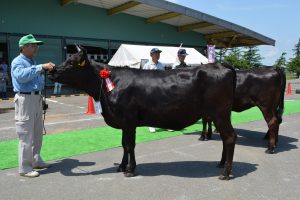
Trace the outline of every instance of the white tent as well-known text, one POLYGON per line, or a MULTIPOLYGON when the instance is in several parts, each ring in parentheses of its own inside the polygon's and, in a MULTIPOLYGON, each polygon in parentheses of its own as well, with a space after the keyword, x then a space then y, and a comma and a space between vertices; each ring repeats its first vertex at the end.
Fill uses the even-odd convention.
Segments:
MULTIPOLYGON (((112 66, 128 66, 132 68, 140 68, 142 61, 142 65, 146 63, 147 61, 151 60, 150 54, 150 50, 155 47, 160 49, 162 52, 159 61, 168 66, 170 66, 177 61, 177 52, 179 47, 154 46, 132 45, 122 44, 112 58, 108 64, 112 66)), ((186 51, 190 55, 186 56, 185 62, 189 65, 195 65, 204 64, 208 63, 208 59, 200 53, 194 48, 187 48, 181 47, 187 50, 186 51)))

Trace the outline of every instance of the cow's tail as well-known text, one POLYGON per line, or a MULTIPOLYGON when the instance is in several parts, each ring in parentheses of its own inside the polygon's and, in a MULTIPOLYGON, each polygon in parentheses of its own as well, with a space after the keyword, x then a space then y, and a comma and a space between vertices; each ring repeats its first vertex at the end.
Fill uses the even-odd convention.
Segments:
POLYGON ((277 118, 279 121, 279 125, 282 121, 282 117, 284 110, 284 99, 286 84, 286 77, 285 72, 283 68, 278 68, 280 69, 277 69, 278 74, 279 72, 281 82, 280 97, 279 106, 278 104, 277 111, 277 118))
POLYGON ((233 101, 231 102, 234 102, 235 94, 236 86, 237 82, 237 78, 236 71, 232 66, 225 63, 222 63, 224 66, 232 71, 234 76, 233 77, 233 101))

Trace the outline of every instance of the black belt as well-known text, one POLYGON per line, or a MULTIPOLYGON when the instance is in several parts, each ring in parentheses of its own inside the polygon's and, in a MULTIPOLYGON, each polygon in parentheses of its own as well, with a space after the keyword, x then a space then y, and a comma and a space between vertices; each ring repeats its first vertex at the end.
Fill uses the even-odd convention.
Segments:
POLYGON ((38 95, 42 93, 39 91, 34 91, 32 92, 18 92, 19 94, 23 94, 32 95, 30 94, 38 95))

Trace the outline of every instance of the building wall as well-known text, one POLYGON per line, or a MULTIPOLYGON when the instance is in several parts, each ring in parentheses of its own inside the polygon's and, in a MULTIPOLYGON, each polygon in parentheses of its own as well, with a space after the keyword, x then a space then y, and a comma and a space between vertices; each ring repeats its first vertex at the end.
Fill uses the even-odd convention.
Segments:
POLYGON ((86 5, 73 3, 66 6, 61 6, 60 0, 28 0, 24 1, 16 0, 6 0, 1 1, 0 12, 0 21, 1 25, 0 32, 19 33, 30 33, 43 35, 62 36, 118 40, 147 42, 151 43, 177 44, 184 43, 185 45, 200 46, 205 45, 204 39, 201 34, 193 32, 177 32, 175 27, 166 24, 160 23, 149 25, 145 24, 145 19, 121 13, 113 16, 107 16, 105 9, 90 6, 86 5))
POLYGON ((18 42, 21 36, 31 33, 35 35, 38 40, 44 41, 44 45, 40 46, 39 52, 36 58, 39 64, 51 61, 57 64, 61 63, 65 59, 66 53, 65 45, 74 43, 89 46, 100 47, 108 50, 109 55, 123 43, 129 43, 158 44, 163 45, 178 46, 182 43, 186 46, 192 46, 199 50, 207 44, 202 34, 193 32, 177 32, 176 27, 161 23, 153 24, 149 25, 145 23, 145 19, 121 13, 113 16, 107 16, 107 11, 101 8, 75 3, 70 4, 65 6, 61 6, 61 0, 28 0, 24 1, 18 0, 2 0, 0 4, 0 43, 7 43, 8 48, 8 62, 10 63, 19 53, 18 42))

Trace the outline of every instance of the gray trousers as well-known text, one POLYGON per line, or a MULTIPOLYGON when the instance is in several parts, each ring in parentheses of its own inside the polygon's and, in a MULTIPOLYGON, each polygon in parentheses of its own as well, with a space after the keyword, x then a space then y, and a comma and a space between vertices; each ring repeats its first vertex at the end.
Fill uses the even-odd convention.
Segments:
POLYGON ((27 173, 33 170, 34 167, 40 165, 43 161, 40 155, 40 150, 41 150, 43 134, 42 119, 42 99, 41 95, 27 94, 21 94, 17 93, 14 98, 15 106, 15 116, 16 132, 19 138, 18 157, 19 155, 19 173, 27 173))

